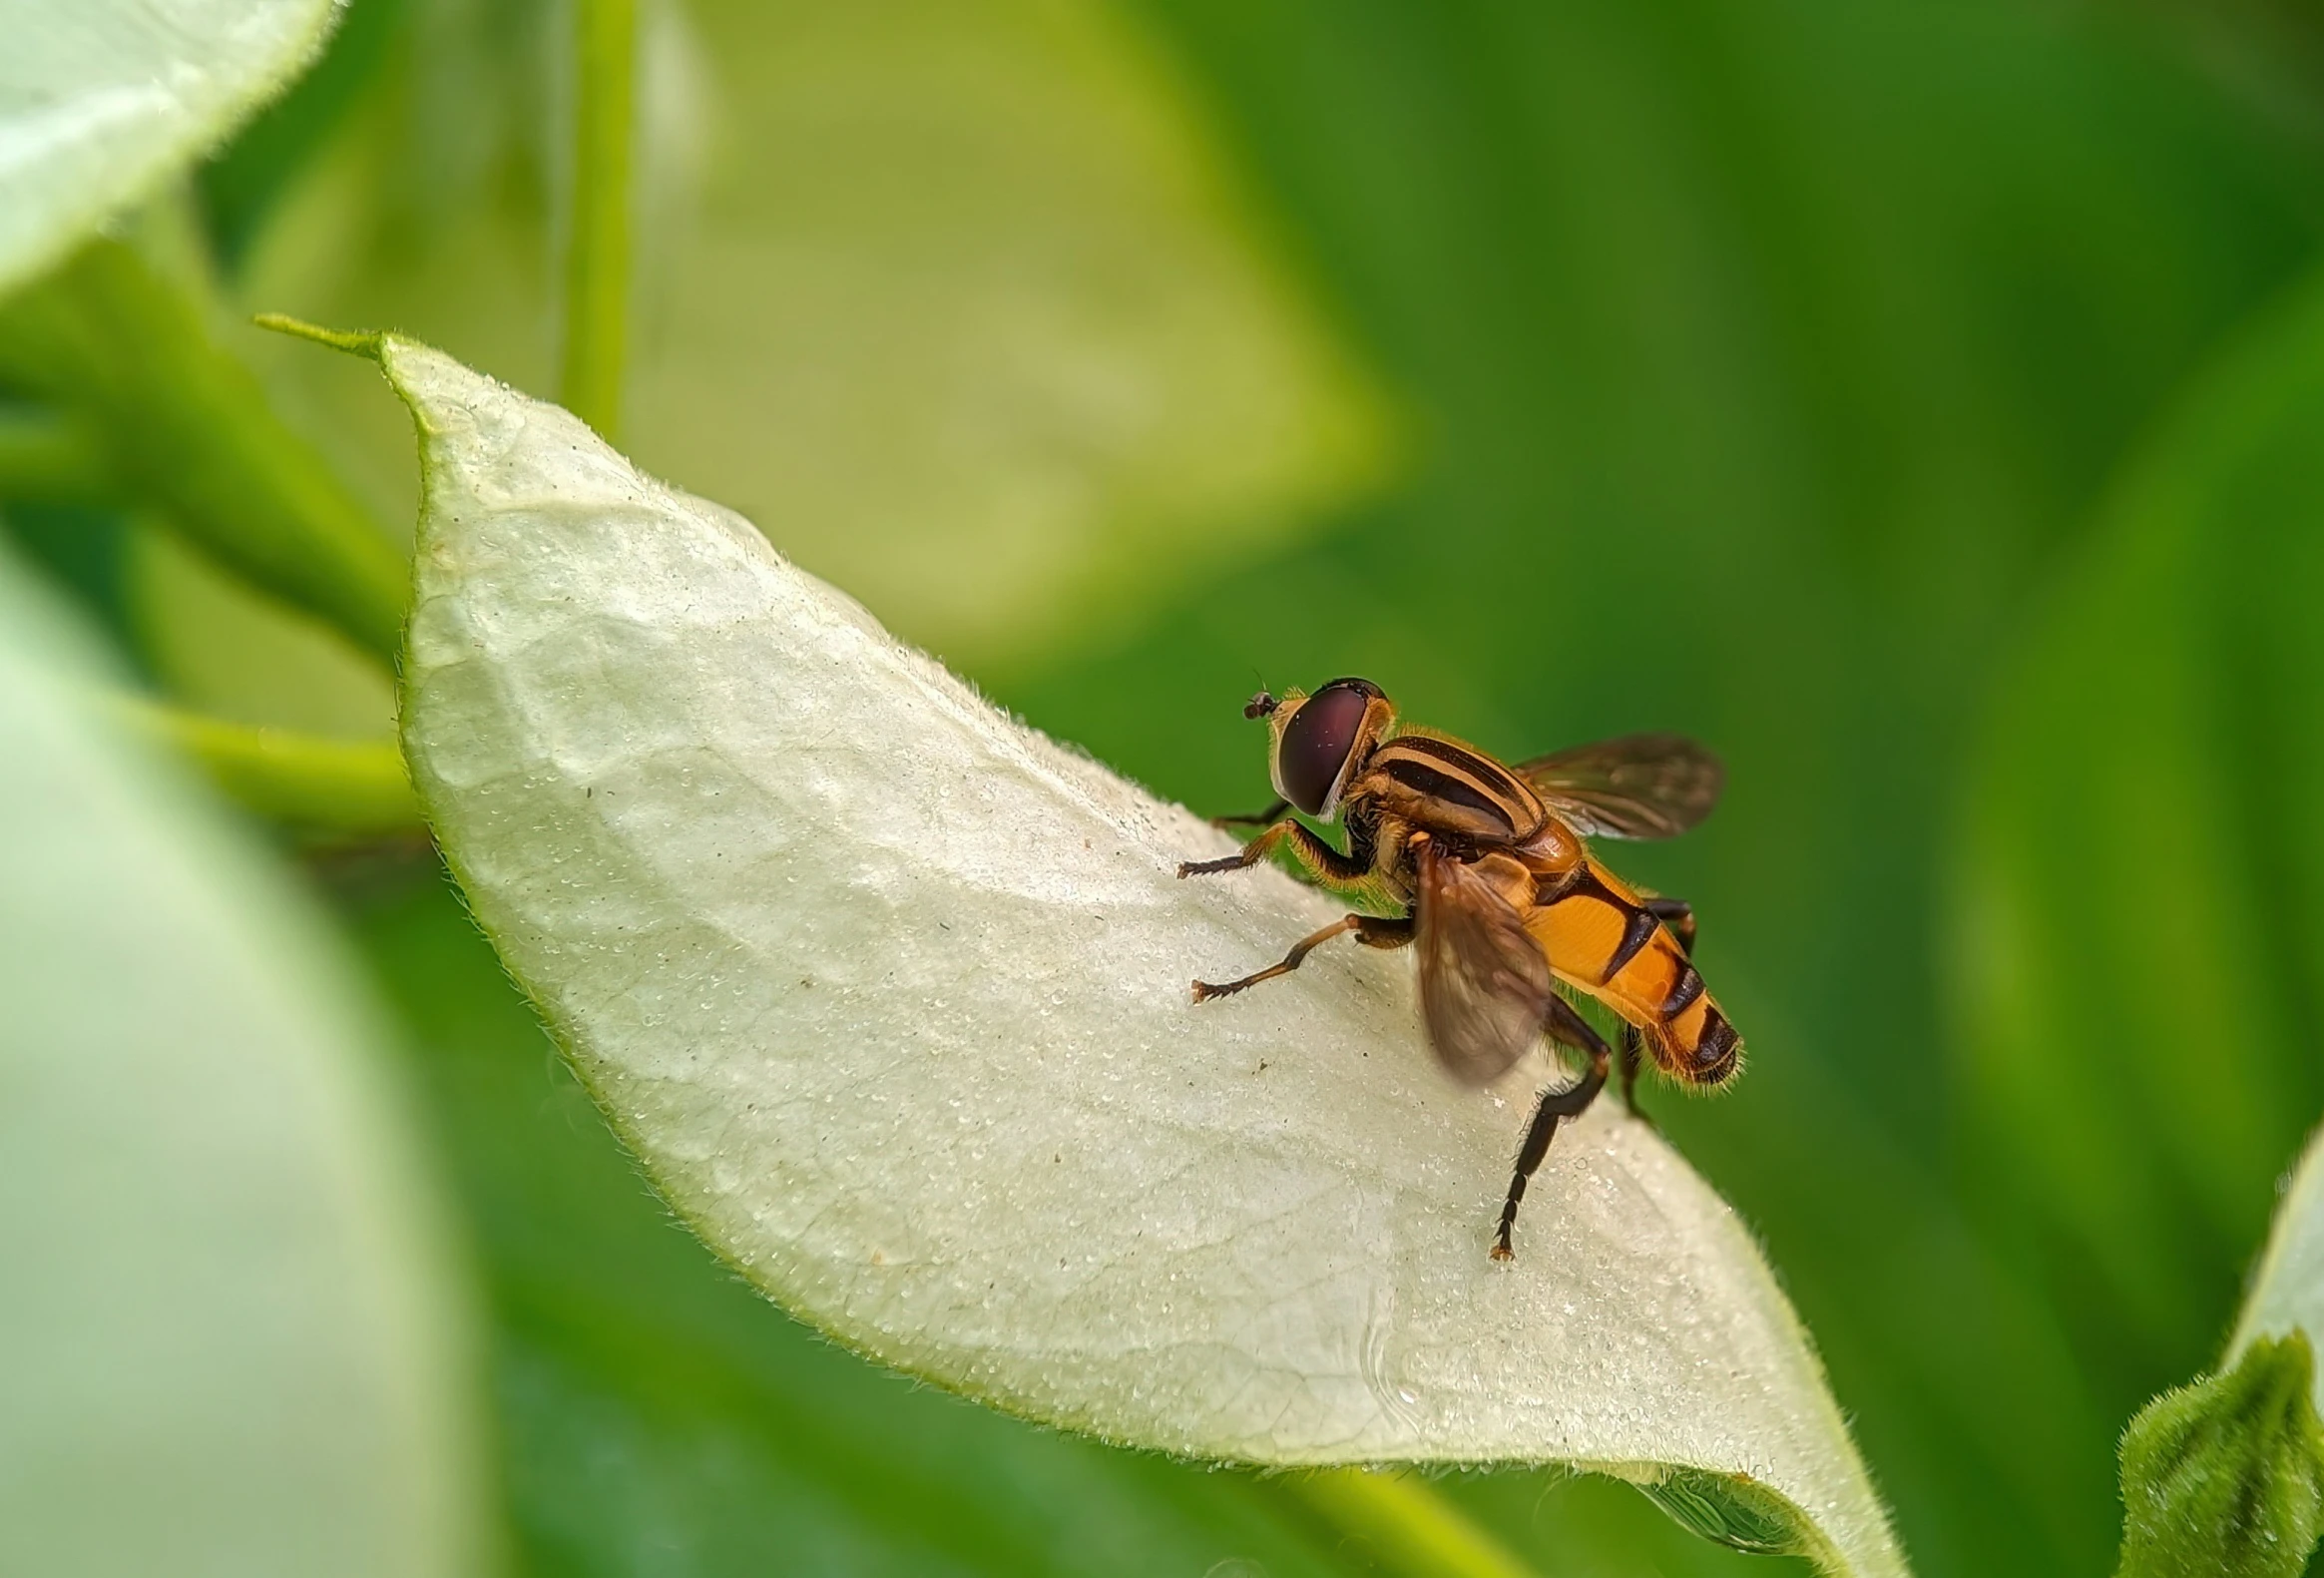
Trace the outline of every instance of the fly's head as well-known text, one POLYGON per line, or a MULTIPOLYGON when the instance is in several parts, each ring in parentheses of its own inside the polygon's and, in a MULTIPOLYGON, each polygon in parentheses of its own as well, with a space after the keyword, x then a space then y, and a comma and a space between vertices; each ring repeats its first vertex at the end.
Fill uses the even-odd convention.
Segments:
POLYGON ((1270 775, 1277 792, 1300 811, 1327 821, 1338 813, 1341 792, 1394 717, 1392 707, 1376 684, 1355 677, 1333 680, 1310 694, 1291 689, 1278 701, 1263 692, 1254 698, 1245 716, 1267 718, 1271 728, 1270 775))

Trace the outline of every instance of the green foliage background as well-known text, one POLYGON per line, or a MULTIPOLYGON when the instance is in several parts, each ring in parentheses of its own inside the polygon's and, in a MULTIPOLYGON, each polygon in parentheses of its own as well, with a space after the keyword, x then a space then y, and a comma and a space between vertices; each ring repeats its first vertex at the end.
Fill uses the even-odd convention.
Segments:
MULTIPOLYGON (((1730 798, 1699 835, 1618 854, 1625 871, 1697 905, 1703 967, 1751 1044, 1748 1076, 1718 1101, 1655 1100, 1657 1120, 1764 1237, 1924 1572, 2100 1572, 2119 1534, 2113 1443, 2143 1401, 2214 1362, 2282 1174, 2324 1102, 2324 81, 2306 22, 2288 9, 1901 0, 1643 0, 1635 5, 1140 0, 1121 26, 1224 155, 1236 212, 1348 359, 1315 375, 1346 404, 1316 482, 1250 520, 1140 520, 1032 639, 1009 642, 913 586, 910 531, 850 544, 904 564, 869 600, 1038 725, 1196 807, 1238 810, 1263 792, 1260 743, 1236 714, 1252 688, 1368 674, 1416 717, 1512 755, 1634 728, 1684 728, 1727 756, 1730 798)), ((1372 1565, 1273 1482, 1116 1451, 1014 1423, 873 1371, 767 1310, 668 1221, 595 1117, 422 851, 379 846, 305 855, 394 1004, 489 1301, 501 1489, 515 1566, 544 1573, 1329 1574, 1372 1565)), ((541 9, 521 0, 355 0, 324 63, 204 170, 190 203, 229 293, 247 307, 374 311, 537 392, 550 392, 554 153, 537 129, 559 92, 541 9)), ((117 632, 158 685, 218 709, 376 719, 384 698, 324 677, 271 699, 232 653, 272 640, 114 506, 16 501, 10 530, 117 632)), ((1780 1570, 1691 1540, 1626 1488, 1515 1472, 1448 1479, 1441 1488, 1549 1574, 1780 1570)), ((406 512, 409 439, 362 371, 252 342, 286 406, 390 512, 406 512)), ((637 388, 662 389, 685 334, 657 335, 653 256, 645 258, 637 388)), ((671 465, 686 407, 672 394, 641 418, 641 458, 713 495, 717 481, 671 465)), ((739 45, 700 57, 731 99, 784 92, 739 45)), ((743 270, 703 309, 740 323, 763 311, 743 270)), ((697 24, 729 41, 746 0, 705 0, 697 24)), ((876 178, 878 151, 834 146, 835 180, 876 178)))

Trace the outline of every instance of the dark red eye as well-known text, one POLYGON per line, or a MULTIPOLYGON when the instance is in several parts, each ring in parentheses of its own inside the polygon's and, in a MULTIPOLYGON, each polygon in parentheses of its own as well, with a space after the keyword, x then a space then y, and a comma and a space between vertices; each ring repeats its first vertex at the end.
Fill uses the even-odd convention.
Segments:
POLYGON ((1321 815, 1353 747, 1370 701, 1382 694, 1367 681, 1336 680, 1318 690, 1301 705, 1285 727, 1277 752, 1278 788, 1287 799, 1307 814, 1321 815))

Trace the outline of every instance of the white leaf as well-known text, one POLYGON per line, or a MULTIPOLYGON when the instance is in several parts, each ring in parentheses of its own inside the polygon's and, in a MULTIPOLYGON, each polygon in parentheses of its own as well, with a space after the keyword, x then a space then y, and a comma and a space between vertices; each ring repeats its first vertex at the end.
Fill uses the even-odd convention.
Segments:
POLYGON ((642 477, 569 416, 394 337, 368 341, 419 420, 426 482, 405 704, 406 749, 438 833, 486 928, 675 1207, 772 1299, 859 1350, 1015 1411, 1150 1448, 1275 1465, 1393 1460, 1574 1462, 1651 1481, 1681 1466, 1789 1499, 1798 1541, 1840 1572, 1901 1573, 1903 1564, 1802 1331, 1742 1226, 1671 1151, 1610 1100, 1557 1143, 1521 1220, 1514 1268, 1486 1255, 1524 1107, 1453 1087, 1421 1049, 1408 961, 1339 944, 1291 978, 1226 1003, 1191 1005, 1188 979, 1255 967, 1338 911, 1276 872, 1181 882, 1175 861, 1224 847, 1218 833, 1006 718, 827 587, 787 566, 741 518, 642 477))
POLYGON ((57 618, 3 561, 0 568, 0 1573, 445 1578, 486 1565, 488 1481, 472 1410, 476 1372, 460 1284, 370 1021, 322 918, 187 789, 97 724, 100 706, 57 618))
POLYGON ((0 0, 0 292, 46 267, 113 214, 208 149, 294 73, 315 52, 336 10, 332 0, 0 0))

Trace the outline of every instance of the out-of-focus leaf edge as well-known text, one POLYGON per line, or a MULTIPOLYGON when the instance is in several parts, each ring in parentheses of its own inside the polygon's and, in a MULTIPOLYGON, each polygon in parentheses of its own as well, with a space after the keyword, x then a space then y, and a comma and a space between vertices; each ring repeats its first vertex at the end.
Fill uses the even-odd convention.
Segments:
POLYGON ((345 0, 323 0, 311 7, 312 19, 304 34, 277 59, 266 65, 214 123, 173 139, 170 146, 120 192, 77 207, 53 233, 34 244, 12 263, 0 263, 0 298, 54 267, 111 219, 161 188, 171 177, 223 147, 262 109, 288 90, 319 59, 347 7, 345 0))

